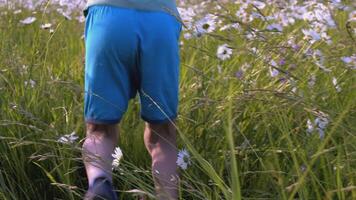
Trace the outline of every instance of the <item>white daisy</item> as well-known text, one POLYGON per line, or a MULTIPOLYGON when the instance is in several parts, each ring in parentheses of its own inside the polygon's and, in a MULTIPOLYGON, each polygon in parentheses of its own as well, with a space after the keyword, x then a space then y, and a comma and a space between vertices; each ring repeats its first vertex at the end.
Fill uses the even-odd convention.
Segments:
POLYGON ((298 91, 297 87, 293 87, 292 90, 293 93, 297 93, 297 89, 298 91))
MULTIPOLYGON (((194 21, 193 19, 196 15, 195 11, 194 9, 190 7, 188 8, 179 7, 177 8, 180 14, 180 16, 183 22, 188 29, 191 29, 193 25, 192 25, 194 21)), ((184 26, 183 28, 185 28, 184 26)))
POLYGON ((196 22, 196 31, 198 35, 203 35, 201 34, 209 33, 213 32, 216 28, 216 19, 217 17, 213 15, 209 14, 208 14, 203 18, 201 19, 196 22))
POLYGON ((321 40, 321 35, 317 32, 315 30, 309 29, 302 29, 302 31, 305 36, 304 38, 306 39, 310 39, 311 41, 311 43, 313 43, 317 41, 321 40))
POLYGON ((34 17, 29 17, 27 18, 22 20, 19 22, 26 25, 31 24, 36 21, 36 18, 34 17))
POLYGON ((349 19, 347 20, 351 22, 356 22, 356 10, 352 11, 349 15, 349 19))
POLYGON ((189 164, 190 165, 191 163, 190 156, 187 150, 185 149, 183 149, 178 152, 178 157, 176 162, 177 164, 181 169, 186 170, 189 164))
POLYGON ((70 134, 65 135, 61 137, 57 140, 57 141, 64 144, 70 144, 75 142, 75 139, 76 141, 79 137, 75 134, 77 133, 73 132, 70 134))
POLYGON ((252 4, 256 7, 261 10, 262 8, 263 10, 266 6, 266 5, 263 1, 253 1, 252 4))
POLYGON ((337 79, 334 77, 333 76, 332 81, 334 86, 337 92, 341 92, 341 88, 339 84, 338 83, 337 79))
POLYGON ((30 88, 34 88, 36 84, 37 83, 33 80, 31 79, 28 81, 24 81, 25 86, 27 86, 28 84, 32 87, 30 88))
POLYGON ((14 13, 16 15, 21 13, 23 11, 20 9, 16 10, 12 13, 14 13))
POLYGON ((222 44, 224 45, 220 45, 217 50, 217 57, 222 60, 225 60, 230 58, 232 54, 232 49, 230 47, 229 48, 227 44, 222 44))
POLYGON ((314 131, 314 127, 310 119, 308 119, 307 122, 307 131, 309 134, 313 132, 314 131))
POLYGON ((123 156, 122 149, 121 151, 120 147, 116 147, 113 154, 112 155, 113 159, 114 157, 112 164, 113 169, 115 168, 119 168, 118 167, 120 163, 120 159, 121 160, 123 156))
POLYGON ((52 24, 48 23, 44 24, 43 24, 39 27, 42 29, 48 29, 52 27, 52 24))

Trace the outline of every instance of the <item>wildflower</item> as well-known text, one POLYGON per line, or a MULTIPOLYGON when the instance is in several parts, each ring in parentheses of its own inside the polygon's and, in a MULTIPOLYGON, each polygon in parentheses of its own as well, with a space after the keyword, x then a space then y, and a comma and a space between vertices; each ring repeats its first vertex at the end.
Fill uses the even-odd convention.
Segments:
POLYGON ((256 7, 261 10, 262 9, 264 9, 266 5, 263 1, 253 1, 252 4, 256 7))
POLYGON ((311 53, 313 54, 311 55, 314 59, 315 60, 315 64, 321 69, 326 72, 330 72, 332 71, 324 66, 325 60, 325 58, 323 54, 320 50, 317 50, 311 53))
POLYGON ((315 75, 311 75, 308 81, 308 83, 309 87, 313 87, 315 85, 316 81, 316 76, 315 75))
POLYGON ((178 151, 178 157, 176 162, 179 167, 184 170, 186 170, 189 164, 190 165, 191 163, 190 156, 187 150, 185 149, 178 151))
POLYGON ((351 55, 353 56, 346 57, 342 57, 341 59, 346 65, 352 69, 356 69, 356 54, 351 55))
POLYGON ((333 167, 333 171, 334 169, 335 171, 339 169, 340 170, 344 168, 344 166, 342 165, 337 165, 333 167))
POLYGON ((310 39, 311 41, 311 43, 313 43, 317 41, 321 40, 321 37, 319 33, 314 30, 310 29, 302 29, 303 34, 305 35, 305 39, 310 39))
POLYGON ((251 65, 245 64, 241 67, 242 68, 238 70, 235 74, 235 75, 238 79, 242 80, 246 71, 250 66, 251 65))
POLYGON ((356 10, 352 11, 349 15, 349 19, 347 20, 351 22, 356 22, 356 10))
POLYGON ((242 22, 247 23, 251 22, 254 19, 252 15, 248 14, 247 10, 246 12, 248 5, 246 4, 242 4, 244 5, 241 5, 239 9, 236 13, 235 15, 240 19, 241 19, 242 22))
POLYGON ((18 106, 14 104, 12 105, 11 106, 12 109, 16 109, 17 107, 18 106))
POLYGON ((266 29, 271 31, 276 30, 280 32, 284 31, 283 30, 283 29, 282 25, 278 24, 271 24, 267 26, 266 29))
POLYGON ((341 10, 342 10, 344 6, 341 2, 341 0, 331 0, 330 5, 331 3, 331 7, 332 6, 341 10))
POLYGON ((113 154, 112 155, 113 159, 114 157, 112 164, 112 169, 117 168, 118 168, 118 167, 120 163, 121 158, 122 160, 123 154, 120 148, 121 147, 116 147, 113 154))
POLYGON ((286 64, 286 60, 282 58, 282 59, 279 60, 278 64, 281 66, 286 64))
MULTIPOLYGON (((297 93, 298 88, 297 87, 293 87, 292 90, 293 93, 297 93)), ((302 96, 302 95, 301 94, 301 96, 302 96)))
POLYGON ((235 75, 238 79, 242 79, 244 74, 244 71, 240 69, 241 70, 238 70, 235 74, 235 75))
POLYGON ((341 59, 344 63, 348 64, 352 62, 353 61, 352 57, 341 57, 341 59))
POLYGON ((198 35, 205 34, 205 33, 209 33, 213 32, 216 28, 216 16, 214 16, 210 14, 209 14, 200 20, 196 22, 196 30, 198 35))
POLYGON ((275 77, 279 75, 279 71, 278 70, 274 68, 270 68, 270 75, 271 77, 275 77))
POLYGON ((30 79, 29 81, 25 81, 24 83, 26 87, 28 84, 30 84, 31 88, 34 88, 36 84, 36 82, 34 80, 30 79))
POLYGON ((251 15, 253 19, 258 19, 258 18, 262 19, 265 17, 258 12, 252 12, 251 15))
POLYGON ((314 123, 310 122, 312 121, 308 119, 307 124, 307 131, 308 133, 312 133, 315 130, 319 132, 319 135, 320 139, 323 139, 325 134, 325 128, 326 130, 328 123, 329 125, 329 119, 328 115, 320 111, 316 111, 318 112, 318 116, 314 121, 314 123))
POLYGON ((276 61, 272 60, 270 61, 270 65, 271 65, 275 67, 277 67, 277 65, 276 61))
POLYGON ((251 50, 252 53, 256 55, 260 54, 260 52, 256 47, 252 47, 251 50))
POLYGON ((300 170, 303 172, 305 172, 307 168, 308 167, 304 164, 303 163, 300 167, 300 170))
POLYGON ((248 31, 247 35, 246 33, 246 38, 250 40, 257 39, 257 35, 255 31, 248 31))
POLYGON ((61 137, 57 140, 57 141, 64 144, 70 144, 75 142, 75 139, 76 141, 79 137, 75 134, 77 133, 73 132, 70 134, 65 135, 61 137))
MULTIPOLYGON (((21 68, 20 66, 20 74, 23 75, 28 73, 28 69, 27 71, 28 67, 29 66, 24 65, 23 64, 21 68)), ((26 86, 26 82, 25 80, 25 84, 26 86)))
POLYGON ((195 10, 192 8, 191 7, 187 8, 177 7, 179 8, 177 8, 180 14, 180 16, 183 22, 189 30, 190 29, 191 29, 193 25, 192 26, 193 22, 193 17, 196 16, 195 10))
POLYGON ((284 77, 280 77, 282 78, 279 78, 279 82, 284 84, 287 83, 288 83, 288 79, 284 77))
POLYGON ((222 72, 222 66, 220 65, 217 66, 218 72, 220 75, 222 72))
POLYGON ((192 38, 192 34, 188 32, 185 32, 183 35, 184 38, 187 39, 187 40, 192 38))
POLYGON ((290 43, 290 45, 294 51, 299 51, 301 48, 301 46, 295 43, 290 43))
POLYGON ((341 88, 338 84, 337 80, 334 76, 332 79, 332 81, 334 86, 337 92, 341 92, 341 88))
POLYGON ((52 27, 52 24, 48 23, 44 24, 43 24, 39 27, 42 29, 48 29, 52 27))
POLYGON ((65 17, 66 20, 72 20, 72 16, 71 18, 70 13, 69 11, 64 11, 63 8, 57 8, 57 12, 61 14, 65 17))
POLYGON ((230 58, 232 54, 232 49, 228 47, 228 45, 226 44, 222 44, 224 45, 220 45, 217 50, 217 57, 222 60, 225 60, 230 58))
POLYGON ((310 119, 308 119, 307 122, 307 131, 310 135, 314 130, 314 127, 310 119))
POLYGON ((218 30, 222 31, 232 29, 241 30, 241 28, 240 24, 236 23, 232 23, 234 24, 227 24, 223 26, 218 30))
POLYGON ((316 128, 319 133, 319 135, 320 139, 324 138, 325 133, 324 132, 324 131, 326 128, 329 122, 327 118, 325 117, 317 117, 315 120, 314 124, 316 125, 316 128))
POLYGON ((16 10, 12 13, 16 15, 21 13, 23 11, 20 9, 16 10))
POLYGON ((36 21, 36 18, 34 17, 28 17, 28 18, 21 20, 20 23, 27 25, 31 24, 36 21))
POLYGON ((76 18, 78 22, 83 23, 85 22, 85 18, 84 15, 81 15, 76 18))
POLYGON ((242 65, 241 70, 245 71, 250 68, 251 68, 251 65, 248 63, 246 63, 242 65))
POLYGON ((246 137, 245 139, 241 145, 240 146, 241 149, 246 149, 250 146, 251 146, 250 142, 246 137))

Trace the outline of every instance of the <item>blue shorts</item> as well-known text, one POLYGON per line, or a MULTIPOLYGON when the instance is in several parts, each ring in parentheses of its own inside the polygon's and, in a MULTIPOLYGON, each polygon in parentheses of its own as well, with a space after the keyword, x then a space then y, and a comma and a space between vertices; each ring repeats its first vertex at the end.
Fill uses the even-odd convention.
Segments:
POLYGON ((84 113, 86 122, 102 124, 114 124, 119 122, 127 109, 129 100, 135 97, 139 92, 141 115, 142 119, 150 123, 163 123, 175 119, 177 115, 178 103, 180 61, 179 42, 182 25, 174 16, 162 11, 148 11, 104 5, 90 6, 86 18, 84 37, 86 49, 85 56, 85 82, 84 113))

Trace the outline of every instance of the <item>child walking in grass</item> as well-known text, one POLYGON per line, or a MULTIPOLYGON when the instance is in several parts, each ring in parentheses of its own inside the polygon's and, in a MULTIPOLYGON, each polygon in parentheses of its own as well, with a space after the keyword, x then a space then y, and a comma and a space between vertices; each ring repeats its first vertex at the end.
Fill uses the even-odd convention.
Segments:
POLYGON ((88 190, 85 195, 84 200, 101 199, 107 199, 114 200, 119 198, 113 190, 112 179, 112 154, 118 142, 118 126, 127 108, 129 100, 133 98, 138 94, 140 99, 141 117, 145 122, 144 139, 145 145, 152 159, 152 172, 156 190, 157 199, 177 199, 178 174, 176 161, 177 157, 176 138, 176 129, 173 123, 177 117, 179 73, 179 38, 182 27, 174 0, 89 0, 84 13, 86 17, 85 32, 85 88, 84 111, 87 137, 83 144, 83 158, 88 180, 88 190))

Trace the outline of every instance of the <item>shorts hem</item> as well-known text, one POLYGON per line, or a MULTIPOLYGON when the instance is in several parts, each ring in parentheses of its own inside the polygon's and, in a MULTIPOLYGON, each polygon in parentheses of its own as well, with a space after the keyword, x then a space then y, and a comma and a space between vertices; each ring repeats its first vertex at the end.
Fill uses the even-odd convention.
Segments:
POLYGON ((150 119, 142 115, 141 114, 141 118, 145 121, 152 124, 161 124, 173 121, 177 118, 177 115, 172 116, 164 119, 150 119))
POLYGON ((112 120, 101 120, 89 118, 85 118, 85 122, 87 123, 102 124, 116 124, 120 122, 121 120, 122 119, 112 120))

